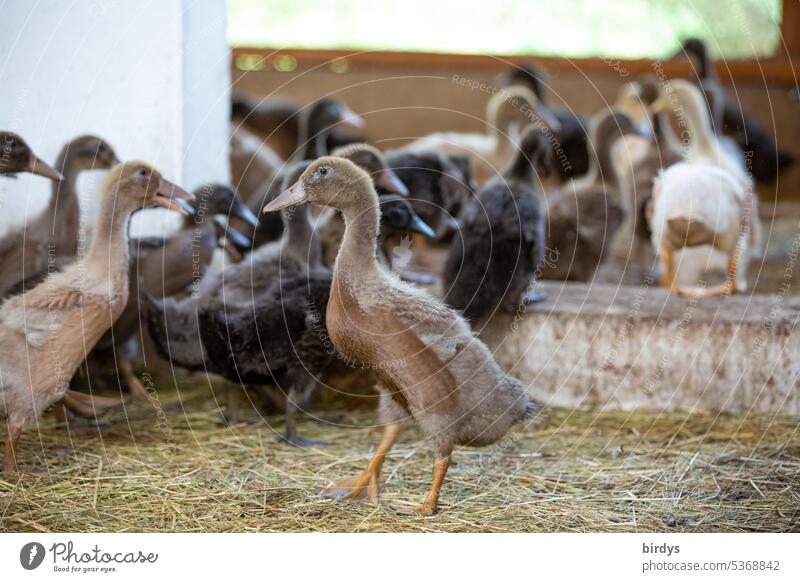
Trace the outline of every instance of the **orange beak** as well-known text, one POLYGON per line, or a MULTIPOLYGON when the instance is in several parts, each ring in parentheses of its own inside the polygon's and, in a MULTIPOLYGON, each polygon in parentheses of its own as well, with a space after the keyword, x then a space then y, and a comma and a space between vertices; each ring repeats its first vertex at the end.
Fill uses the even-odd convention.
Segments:
POLYGON ((195 200, 195 196, 187 192, 175 184, 161 177, 157 192, 154 199, 154 203, 166 208, 177 211, 184 215, 191 216, 195 215, 195 210, 187 201, 195 200))

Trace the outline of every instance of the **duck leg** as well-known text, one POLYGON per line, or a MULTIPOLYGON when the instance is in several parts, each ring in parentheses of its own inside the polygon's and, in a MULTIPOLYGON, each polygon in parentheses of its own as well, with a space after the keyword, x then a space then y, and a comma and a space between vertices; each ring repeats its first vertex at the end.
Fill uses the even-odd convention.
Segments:
POLYGON ((662 271, 660 285, 669 289, 674 293, 678 292, 675 282, 674 275, 674 264, 672 251, 667 249, 663 249, 661 257, 662 267, 662 271))
POLYGON ((230 426, 238 425, 240 421, 239 392, 239 387, 229 381, 226 385, 226 410, 224 416, 230 426))
POLYGON ((77 391, 67 389, 61 402, 64 406, 77 415, 87 418, 95 418, 100 414, 112 408, 119 406, 124 403, 121 399, 98 396, 94 396, 77 391))
POLYGON ((132 395, 137 399, 143 401, 149 401, 150 398, 147 390, 134 372, 132 365, 129 359, 123 356, 118 359, 118 368, 122 376, 122 380, 132 395))
POLYGON ((18 425, 9 424, 7 428, 8 432, 5 442, 3 472, 8 473, 12 473, 17 471, 16 446, 22 433, 22 427, 18 425))
POLYGON ((322 446, 327 446, 331 444, 327 442, 305 439, 298 435, 297 426, 297 412, 298 408, 297 401, 306 402, 311 393, 317 389, 317 381, 313 380, 306 385, 305 390, 296 390, 293 386, 290 390, 285 401, 285 433, 282 440, 287 443, 299 447, 322 446))
POLYGON ((440 491, 442 485, 449 466, 452 449, 451 447, 445 452, 441 451, 436 455, 436 459, 434 463, 433 480, 431 488, 428 494, 421 504, 408 506, 404 504, 392 504, 392 508, 401 513, 415 515, 433 515, 437 510, 440 491))
POLYGON ((385 428, 380 442, 373 457, 365 470, 356 477, 334 484, 325 491, 325 496, 342 499, 362 500, 377 502, 379 486, 381 482, 381 469, 386 456, 396 440, 401 430, 401 424, 389 424, 385 428))

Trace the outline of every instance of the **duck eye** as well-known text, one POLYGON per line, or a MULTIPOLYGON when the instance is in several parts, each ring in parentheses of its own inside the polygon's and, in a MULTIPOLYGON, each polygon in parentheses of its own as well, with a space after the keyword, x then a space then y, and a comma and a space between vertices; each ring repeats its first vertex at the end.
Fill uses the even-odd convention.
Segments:
POLYGON ((321 176, 324 177, 328 175, 329 173, 329 168, 325 166, 322 166, 319 171, 321 176))
POLYGON ((142 168, 140 168, 137 173, 138 176, 142 177, 146 177, 148 176, 148 172, 146 169, 142 168))

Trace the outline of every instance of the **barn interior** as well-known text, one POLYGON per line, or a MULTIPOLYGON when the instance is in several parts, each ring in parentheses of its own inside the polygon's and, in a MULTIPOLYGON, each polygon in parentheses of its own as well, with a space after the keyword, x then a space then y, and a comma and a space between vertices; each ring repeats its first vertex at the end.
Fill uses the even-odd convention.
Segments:
MULTIPOLYGON (((747 256, 747 289, 710 296, 674 293, 663 282, 664 265, 649 236, 626 238, 625 266, 642 250, 646 275, 603 269, 599 261, 586 276, 540 278, 533 287, 540 297, 520 309, 469 322, 504 372, 517 378, 541 409, 535 420, 490 447, 455 449, 438 514, 409 517, 381 504, 340 503, 321 494, 334 478, 355 472, 372 458, 381 433, 374 377, 333 365, 322 373, 319 394, 301 403, 296 425, 303 436, 324 446, 291 446, 284 442, 286 386, 277 405, 249 382, 182 366, 169 346, 148 336, 144 301, 137 333, 79 369, 70 388, 119 402, 83 414, 46 412, 22 437, 17 455, 23 468, 38 468, 38 475, 0 476, 1 531, 150 531, 459 532, 800 531, 799 337, 800 164, 769 160, 766 179, 750 179, 761 233, 760 252, 747 256)), ((491 130, 486 111, 504 76, 535 64, 553 110, 592 119, 618 106, 621 87, 647 78, 664 92, 677 80, 701 81, 700 63, 681 47, 688 38, 701 38, 710 51, 715 77, 730 101, 757 121, 769 142, 767 149, 800 161, 800 95, 795 64, 800 63, 800 4, 791 0, 735 0, 729 14, 720 14, 716 2, 667 3, 627 0, 615 15, 593 0, 567 2, 537 23, 528 7, 519 14, 478 1, 471 16, 460 3, 442 2, 428 20, 442 25, 411 30, 425 3, 369 11, 370 2, 307 4, 239 0, 207 6, 184 0, 168 8, 127 6, 120 14, 81 8, 53 12, 39 25, 25 24, 25 10, 0 24, 0 39, 27 27, 29 42, 54 29, 43 60, 1 39, 9 64, 0 79, 20 90, 0 96, 5 126, 24 135, 43 160, 54 160, 65 141, 85 132, 103 136, 126 159, 149 159, 189 191, 213 181, 243 190, 266 145, 284 169, 293 157, 274 144, 318 101, 332 98, 365 122, 349 135, 387 151, 403 149, 424 136, 445 132, 484 135, 491 130), (152 23, 167 45, 143 48, 134 34, 113 38, 124 22, 152 23), (291 104, 289 116, 266 130, 256 122, 258 108, 291 104), (71 41, 69 19, 90 23, 89 33, 71 41), (237 131, 250 139, 244 162, 236 163, 237 131), (92 43, 120 44, 107 63, 92 43), (92 74, 70 82, 89 62, 92 74), (583 14, 566 26, 567 14, 583 14)), ((420 428, 411 425, 386 459, 381 499, 391 501, 413 498, 428 485, 433 455, 420 428)), ((437 297, 448 295, 441 277, 452 243, 401 232, 390 237, 387 255, 425 278, 415 284, 437 297)), ((50 188, 41 178, 22 176, 17 181, 0 180, 1 233, 7 236, 46 206, 50 188)), ((726 253, 708 246, 676 253, 676 285, 712 287, 731 271, 726 253)), ((169 239, 181 225, 167 210, 137 212, 131 223, 131 237, 169 239)), ((76 181, 85 222, 95 219, 104 172, 90 171, 76 181)), ((639 221, 650 193, 632 189, 639 221)), ((614 231, 604 220, 599 246, 611 245, 614 231)), ((588 251, 575 245, 567 262, 578 264, 588 251)), ((171 266, 162 261, 153 272, 163 279, 171 266)), ((593 219, 578 208, 571 223, 593 219)), ((672 131, 681 136, 681 119, 672 117, 672 131)), ((611 197, 594 214, 607 215, 611 197)), ((194 314, 182 326, 199 326, 194 314)), ((469 184, 475 196, 484 184, 469 184)))

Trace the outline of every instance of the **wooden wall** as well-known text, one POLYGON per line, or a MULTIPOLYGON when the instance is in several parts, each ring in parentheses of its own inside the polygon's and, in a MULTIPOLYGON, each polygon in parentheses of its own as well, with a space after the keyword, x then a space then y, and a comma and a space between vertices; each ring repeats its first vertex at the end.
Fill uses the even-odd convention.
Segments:
MULTIPOLYGON (((468 59, 453 58, 452 64, 432 66, 416 55, 405 60, 388 55, 384 63, 374 54, 366 64, 354 58, 347 73, 337 73, 322 59, 298 60, 292 72, 279 72, 272 69, 243 71, 233 66, 233 89, 259 96, 274 95, 305 101, 329 94, 340 99, 366 119, 369 139, 384 149, 398 146, 411 139, 435 131, 482 131, 485 105, 494 76, 509 66, 499 61, 473 63, 468 59), (457 81, 462 78, 485 84, 485 89, 466 87, 457 81)), ((782 68, 769 85, 762 78, 758 68, 749 63, 735 82, 735 91, 742 103, 769 128, 774 128, 780 145, 800 158, 800 104, 791 92, 793 73, 782 68)), ((557 59, 547 59, 547 69, 551 77, 553 107, 568 107, 582 113, 594 113, 613 101, 620 83, 634 79, 638 70, 649 70, 650 63, 622 64, 628 68, 626 75, 614 70, 614 65, 595 58, 589 66, 580 68, 571 63, 560 64, 557 59)), ((760 189, 763 200, 800 200, 800 167, 799 163, 777 185, 760 189)), ((245 53, 245 49, 236 49, 234 58, 245 53)))

